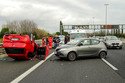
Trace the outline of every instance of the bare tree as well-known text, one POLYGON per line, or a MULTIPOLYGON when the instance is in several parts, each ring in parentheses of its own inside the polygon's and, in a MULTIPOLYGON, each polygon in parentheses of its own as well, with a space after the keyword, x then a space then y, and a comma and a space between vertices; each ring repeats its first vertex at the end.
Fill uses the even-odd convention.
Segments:
POLYGON ((31 32, 36 31, 37 27, 37 24, 34 22, 30 20, 23 20, 21 21, 11 21, 13 22, 8 21, 7 23, 2 26, 3 27, 8 27, 9 29, 9 31, 14 31, 18 33, 27 32, 31 32))

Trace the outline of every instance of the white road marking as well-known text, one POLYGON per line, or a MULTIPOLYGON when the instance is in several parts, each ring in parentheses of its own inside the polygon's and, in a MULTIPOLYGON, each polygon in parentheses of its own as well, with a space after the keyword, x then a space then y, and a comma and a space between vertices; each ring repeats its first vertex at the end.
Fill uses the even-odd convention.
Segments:
POLYGON ((119 70, 111 64, 103 58, 101 59, 114 70, 119 70))
POLYGON ((18 83, 19 82, 29 74, 37 68, 42 64, 54 54, 54 52, 50 54, 46 59, 41 61, 28 70, 22 74, 12 81, 9 83, 18 83))

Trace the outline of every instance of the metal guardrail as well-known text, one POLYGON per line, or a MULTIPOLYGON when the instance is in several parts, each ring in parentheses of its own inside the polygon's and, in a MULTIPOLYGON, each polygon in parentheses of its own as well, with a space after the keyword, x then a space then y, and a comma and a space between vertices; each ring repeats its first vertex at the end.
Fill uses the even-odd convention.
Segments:
POLYGON ((4 48, 0 48, 0 55, 3 54, 5 54, 6 53, 4 48))

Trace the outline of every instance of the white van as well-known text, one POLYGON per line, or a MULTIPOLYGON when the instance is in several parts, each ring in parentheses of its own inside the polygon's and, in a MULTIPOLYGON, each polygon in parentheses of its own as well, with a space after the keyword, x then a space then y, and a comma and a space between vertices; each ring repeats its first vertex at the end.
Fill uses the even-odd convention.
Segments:
POLYGON ((70 34, 71 40, 77 38, 88 38, 88 36, 85 30, 77 29, 73 30, 71 30, 70 34))

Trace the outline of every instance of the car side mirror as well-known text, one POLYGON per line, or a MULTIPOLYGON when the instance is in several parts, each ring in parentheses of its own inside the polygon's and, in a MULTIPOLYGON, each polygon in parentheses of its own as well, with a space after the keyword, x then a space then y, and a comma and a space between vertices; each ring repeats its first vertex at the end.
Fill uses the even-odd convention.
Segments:
POLYGON ((80 43, 79 42, 78 46, 82 46, 84 44, 80 43))

